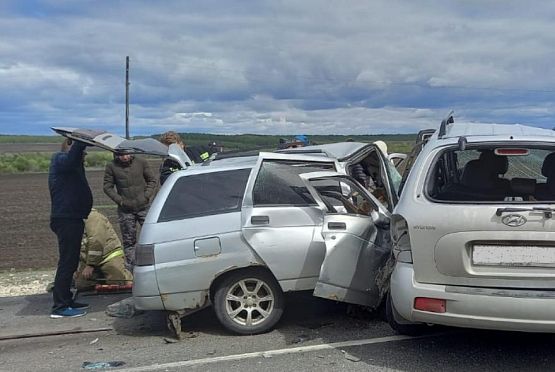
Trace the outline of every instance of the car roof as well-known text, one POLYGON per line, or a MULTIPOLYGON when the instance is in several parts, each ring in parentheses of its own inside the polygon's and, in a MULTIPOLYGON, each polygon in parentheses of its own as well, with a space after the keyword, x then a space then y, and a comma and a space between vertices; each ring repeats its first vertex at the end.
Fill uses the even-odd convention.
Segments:
POLYGON ((446 134, 441 138, 438 138, 438 130, 430 140, 434 142, 439 141, 436 145, 448 143, 456 143, 462 136, 469 142, 515 141, 538 142, 555 142, 555 131, 547 129, 517 124, 491 124, 461 123, 457 122, 447 126, 446 134))
MULTIPOLYGON (((197 174, 248 168, 253 168, 256 164, 260 155, 265 154, 262 152, 258 155, 242 156, 211 160, 206 161, 202 163, 196 163, 184 169, 177 172, 182 174, 183 176, 197 174)), ((301 153, 288 151, 282 152, 281 151, 274 154, 279 157, 279 153, 283 155, 297 155, 296 158, 305 158, 309 161, 319 161, 318 158, 322 161, 331 161, 328 159, 336 159, 332 154, 344 154, 338 151, 325 153, 321 152, 315 153, 312 151, 301 152, 301 153)), ((353 143, 356 145, 349 148, 354 152, 368 145, 363 143, 353 143)), ((320 146, 310 146, 316 150, 321 148, 326 149, 330 147, 330 145, 322 145, 320 146)), ((336 146, 331 146, 332 150, 336 146)), ((352 143, 347 143, 351 145, 352 143)))
POLYGON ((352 155, 370 144, 366 143, 354 142, 337 142, 339 143, 334 143, 318 145, 314 145, 302 147, 283 149, 276 152, 283 153, 298 153, 300 154, 305 153, 309 154, 314 155, 314 153, 321 153, 326 156, 332 157, 337 159, 340 161, 352 155))
POLYGON ((210 168, 241 168, 254 167, 258 159, 258 155, 252 155, 254 156, 249 156, 233 157, 216 160, 208 161, 201 163, 194 164, 187 169, 200 169, 209 167, 210 168))

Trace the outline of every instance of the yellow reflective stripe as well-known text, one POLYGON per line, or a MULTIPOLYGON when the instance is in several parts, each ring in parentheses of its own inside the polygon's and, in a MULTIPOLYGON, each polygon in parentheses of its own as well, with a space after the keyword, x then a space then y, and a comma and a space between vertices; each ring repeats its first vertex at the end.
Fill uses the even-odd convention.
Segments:
POLYGON ((116 257, 122 256, 124 255, 123 248, 122 250, 121 248, 114 251, 104 258, 99 264, 100 265, 101 265, 116 257))
POLYGON ((200 158, 203 160, 204 160, 208 159, 210 155, 209 154, 208 152, 203 152, 205 153, 200 154, 200 158))

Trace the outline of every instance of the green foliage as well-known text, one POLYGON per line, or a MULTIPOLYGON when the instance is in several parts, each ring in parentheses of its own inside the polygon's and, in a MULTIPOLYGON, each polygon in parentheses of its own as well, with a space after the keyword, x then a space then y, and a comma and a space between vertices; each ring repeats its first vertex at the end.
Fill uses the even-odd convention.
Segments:
MULTIPOLYGON (((48 171, 52 154, 48 153, 23 153, 19 154, 0 154, 0 174, 30 172, 44 172, 48 171)), ((107 163, 113 159, 112 154, 108 152, 89 152, 85 160, 85 166, 91 168, 103 168, 107 163)))
POLYGON ((85 167, 90 168, 104 168, 108 162, 113 161, 113 154, 109 152, 105 151, 89 151, 87 156, 85 158, 85 167))
POLYGON ((32 144, 47 143, 61 143, 61 137, 56 135, 54 136, 42 136, 20 135, 0 135, 0 143, 28 143, 32 144))

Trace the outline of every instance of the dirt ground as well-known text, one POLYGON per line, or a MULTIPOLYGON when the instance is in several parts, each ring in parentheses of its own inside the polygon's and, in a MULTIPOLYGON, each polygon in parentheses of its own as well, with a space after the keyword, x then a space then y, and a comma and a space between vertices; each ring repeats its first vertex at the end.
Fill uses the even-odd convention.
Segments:
MULTIPOLYGON (((54 234, 49 227, 50 199, 47 181, 49 176, 45 174, 26 174, 0 175, 0 271, 11 270, 39 269, 55 268, 58 257, 56 239, 54 234)), ((102 189, 103 177, 104 172, 101 170, 87 171, 88 181, 93 192, 94 206, 108 217, 118 232, 116 205, 105 195, 102 189)))

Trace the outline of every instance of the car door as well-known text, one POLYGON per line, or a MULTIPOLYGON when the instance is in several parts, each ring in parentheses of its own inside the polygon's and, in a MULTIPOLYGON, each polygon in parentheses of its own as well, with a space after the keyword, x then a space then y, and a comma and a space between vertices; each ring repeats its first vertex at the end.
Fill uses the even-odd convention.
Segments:
POLYGON ((152 138, 135 139, 129 140, 105 131, 89 129, 58 127, 51 127, 55 132, 65 137, 113 152, 132 154, 139 154, 163 156, 168 156, 178 161, 183 168, 187 168, 188 165, 192 163, 181 147, 174 144, 167 146, 152 138))
POLYGON ((314 290, 314 295, 323 298, 372 307, 377 307, 387 289, 388 273, 387 267, 391 254, 391 244, 389 228, 390 211, 353 178, 336 172, 315 172, 299 175, 305 182, 310 193, 324 211, 322 231, 326 252, 320 270, 319 277, 314 290))
POLYGON ((284 291, 313 289, 318 278, 321 264, 325 254, 325 246, 321 234, 321 228, 323 221, 323 211, 308 191, 299 174, 307 172, 327 170, 336 170, 336 161, 327 157, 268 153, 261 153, 247 185, 242 207, 242 230, 244 239, 273 273, 284 291))

